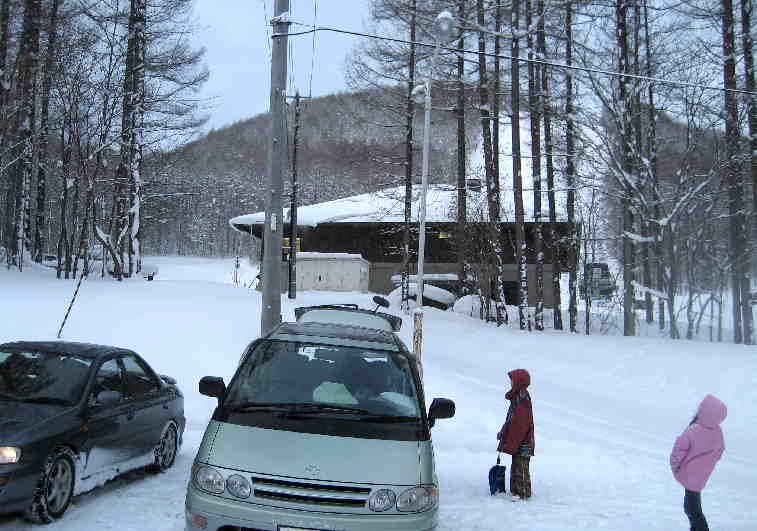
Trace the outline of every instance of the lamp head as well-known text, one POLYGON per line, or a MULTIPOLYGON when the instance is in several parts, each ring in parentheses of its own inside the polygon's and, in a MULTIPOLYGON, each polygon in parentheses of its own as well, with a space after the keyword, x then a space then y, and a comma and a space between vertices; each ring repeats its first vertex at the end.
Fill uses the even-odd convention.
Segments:
POLYGON ((455 27, 455 23, 454 18, 450 12, 444 9, 436 18, 434 24, 433 32, 436 39, 440 42, 446 42, 452 38, 455 27))

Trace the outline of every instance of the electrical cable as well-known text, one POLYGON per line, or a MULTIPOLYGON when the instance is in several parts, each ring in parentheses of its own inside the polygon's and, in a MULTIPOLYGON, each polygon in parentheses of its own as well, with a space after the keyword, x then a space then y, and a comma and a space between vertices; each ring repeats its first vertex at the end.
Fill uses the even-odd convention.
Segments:
MULTIPOLYGON (((636 74, 629 74, 596 68, 568 65, 543 60, 515 57, 508 55, 449 47, 439 45, 438 49, 459 54, 483 55, 487 57, 505 59, 562 69, 579 71, 604 75, 612 77, 620 77, 653 83, 683 87, 724 92, 730 92, 752 96, 757 96, 757 92, 740 89, 736 89, 682 82, 636 74)), ((437 44, 414 41, 347 30, 333 27, 319 26, 305 31, 282 34, 273 34, 271 38, 300 36, 320 32, 331 32, 405 44, 410 44, 430 48, 435 48, 437 44)), ((309 27, 310 25, 292 21, 292 24, 309 27)))
POLYGON ((272 60, 271 39, 273 38, 272 34, 270 39, 268 38, 269 32, 269 27, 266 4, 266 0, 261 0, 264 16, 264 33, 266 37, 266 44, 268 52, 268 56, 269 60, 272 60))
MULTIPOLYGON (((316 51, 316 37, 317 33, 313 31, 312 38, 311 63, 311 67, 309 79, 309 86, 308 99, 312 98, 312 86, 314 67, 314 63, 316 51)), ((313 5, 314 9, 313 16, 313 27, 317 27, 317 0, 313 0, 313 5)))
MULTIPOLYGON (((286 93, 290 93, 294 90, 296 90, 296 81, 294 75, 294 40, 288 40, 288 57, 289 67, 287 87, 286 93)), ((292 17, 294 16, 294 7, 293 3, 290 3, 289 10, 289 16, 292 17)))

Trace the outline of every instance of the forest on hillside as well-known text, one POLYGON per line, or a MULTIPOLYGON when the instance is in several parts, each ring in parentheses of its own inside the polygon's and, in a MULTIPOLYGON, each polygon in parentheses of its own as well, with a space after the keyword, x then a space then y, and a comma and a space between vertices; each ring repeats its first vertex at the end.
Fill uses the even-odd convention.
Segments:
MULTIPOLYGON (((209 133, 202 138, 164 156, 165 162, 146 174, 147 183, 169 183, 185 195, 168 194, 156 200, 144 225, 146 250, 151 253, 226 256, 250 251, 241 235, 233 232, 227 222, 232 216, 264 210, 267 165, 270 148, 270 116, 262 114, 209 133)), ((404 130, 386 126, 384 117, 364 103, 375 97, 375 91, 365 91, 335 94, 302 102, 297 154, 299 204, 305 205, 401 185, 404 181, 404 130)), ((455 120, 449 113, 438 113, 433 122, 435 133, 431 151, 431 175, 434 182, 450 183, 454 181, 455 161, 455 120)), ((293 151, 294 103, 290 101, 288 113, 290 151, 293 151)), ((414 171, 414 181, 420 181, 420 142, 414 149, 418 154, 414 171)), ((285 182, 285 203, 289 201, 291 183, 288 178, 285 182)), ((422 128, 422 115, 416 117, 415 128, 422 128)))

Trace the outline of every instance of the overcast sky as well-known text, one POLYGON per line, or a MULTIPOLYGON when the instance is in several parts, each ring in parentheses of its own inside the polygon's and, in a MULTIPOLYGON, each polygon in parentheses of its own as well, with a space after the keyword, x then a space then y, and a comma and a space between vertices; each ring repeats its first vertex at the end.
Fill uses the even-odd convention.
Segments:
MULTIPOLYGON (((265 19, 272 17, 274 0, 196 0, 194 11, 195 19, 200 28, 195 37, 195 45, 207 47, 206 63, 210 71, 210 78, 203 89, 202 96, 211 99, 211 118, 206 129, 221 127, 269 110, 270 72, 270 27, 265 19)), ((315 38, 315 62, 312 75, 312 95, 316 96, 333 93, 346 88, 344 72, 345 59, 356 43, 356 37, 319 31, 315 38)), ((314 18, 314 3, 317 4, 317 24, 361 31, 368 14, 369 0, 290 0, 293 19, 312 25, 314 18)), ((313 41, 311 35, 290 38, 292 52, 289 64, 290 93, 298 88, 303 96, 310 92, 311 61, 313 41)), ((291 31, 304 28, 292 25, 291 31)))

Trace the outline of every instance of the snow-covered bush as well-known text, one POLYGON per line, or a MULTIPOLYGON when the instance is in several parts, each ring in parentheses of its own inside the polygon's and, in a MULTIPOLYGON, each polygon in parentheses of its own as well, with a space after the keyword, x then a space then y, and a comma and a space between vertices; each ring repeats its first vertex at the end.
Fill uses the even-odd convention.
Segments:
MULTIPOLYGON (((483 312, 481 298, 477 295, 467 295, 460 298, 454 303, 453 310, 454 312, 470 316, 475 318, 479 318, 483 317, 487 321, 487 317, 483 312)), ((489 305, 489 319, 496 319, 496 302, 492 300, 489 305)))

